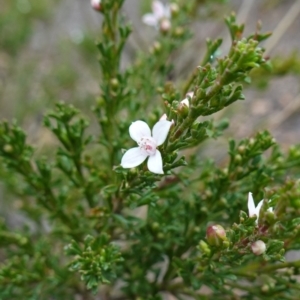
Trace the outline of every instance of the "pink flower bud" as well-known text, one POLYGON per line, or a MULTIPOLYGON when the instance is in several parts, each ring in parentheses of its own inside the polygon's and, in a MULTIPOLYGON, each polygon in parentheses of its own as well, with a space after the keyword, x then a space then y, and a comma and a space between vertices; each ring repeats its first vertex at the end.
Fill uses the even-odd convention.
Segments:
POLYGON ((160 25, 160 29, 162 33, 167 33, 171 28, 171 23, 169 19, 165 18, 161 20, 160 25))
POLYGON ((206 233, 206 238, 210 246, 221 246, 226 239, 226 233, 224 229, 221 225, 212 225, 208 227, 206 233))
POLYGON ((251 246, 252 251, 255 255, 259 255, 263 254, 266 250, 266 245, 263 241, 259 240, 258 240, 254 242, 253 242, 251 246))
POLYGON ((92 6, 94 10, 101 12, 102 10, 101 0, 91 0, 91 6, 92 6))

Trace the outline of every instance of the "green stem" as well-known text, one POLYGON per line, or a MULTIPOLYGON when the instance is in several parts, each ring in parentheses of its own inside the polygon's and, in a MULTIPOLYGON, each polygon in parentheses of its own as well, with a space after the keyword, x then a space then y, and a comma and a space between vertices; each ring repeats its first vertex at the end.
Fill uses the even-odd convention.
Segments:
POLYGON ((189 90, 191 86, 197 77, 197 76, 199 72, 198 68, 196 68, 187 80, 184 85, 182 93, 182 99, 185 98, 185 97, 189 90))
POLYGON ((263 267, 259 264, 258 263, 245 266, 245 267, 237 269, 238 270, 232 270, 232 273, 238 276, 246 277, 254 279, 257 277, 258 272, 262 274, 265 273, 270 273, 277 270, 285 268, 294 267, 300 267, 300 259, 299 261, 287 262, 282 263, 263 267))
MULTIPOLYGON (((69 229, 74 228, 74 225, 72 221, 68 215, 63 211, 62 210, 55 207, 56 200, 52 190, 49 186, 44 185, 42 190, 40 186, 36 185, 33 181, 28 179, 28 173, 26 176, 20 172, 24 177, 30 186, 35 190, 37 194, 37 199, 39 199, 42 206, 46 209, 52 214, 55 210, 57 213, 57 215, 61 220, 69 229), (38 195, 41 191, 43 195, 41 196, 38 195)), ((73 232, 71 230, 70 233, 73 237, 74 238, 78 239, 79 235, 73 232)))
MULTIPOLYGON (((207 50, 204 56, 199 65, 201 66, 205 66, 210 60, 212 54, 213 55, 221 44, 223 40, 219 39, 215 41, 209 46, 208 46, 207 50)), ((194 81, 195 81, 199 72, 198 68, 197 67, 187 80, 183 88, 182 97, 185 98, 185 97, 194 81)))
POLYGON ((66 127, 67 135, 71 143, 72 149, 68 149, 71 151, 71 156, 77 172, 78 178, 80 182, 80 186, 83 187, 84 194, 86 198, 90 208, 92 208, 95 206, 93 202, 93 194, 89 192, 89 190, 87 186, 85 177, 83 176, 81 162, 81 157, 82 151, 81 149, 77 149, 77 145, 72 144, 72 135, 70 131, 69 124, 66 124, 65 129, 66 127))
POLYGON ((290 262, 286 262, 278 264, 266 266, 263 268, 259 268, 259 270, 261 273, 265 272, 263 273, 271 272, 275 270, 286 268, 293 267, 299 268, 300 266, 300 260, 296 261, 290 262))
POLYGON ((250 295, 258 295, 259 297, 260 293, 258 293, 256 289, 250 287, 244 286, 240 284, 231 282, 226 282, 225 285, 235 288, 246 291, 250 293, 252 294, 250 295))

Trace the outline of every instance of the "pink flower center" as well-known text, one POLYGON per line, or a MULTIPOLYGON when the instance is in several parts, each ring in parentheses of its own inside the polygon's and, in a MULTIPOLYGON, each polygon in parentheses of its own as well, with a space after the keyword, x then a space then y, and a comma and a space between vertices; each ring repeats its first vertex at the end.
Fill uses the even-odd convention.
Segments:
POLYGON ((141 139, 139 143, 138 141, 139 148, 140 146, 141 151, 148 155, 152 156, 153 155, 156 153, 156 149, 157 145, 155 140, 151 137, 144 137, 142 138, 141 139))

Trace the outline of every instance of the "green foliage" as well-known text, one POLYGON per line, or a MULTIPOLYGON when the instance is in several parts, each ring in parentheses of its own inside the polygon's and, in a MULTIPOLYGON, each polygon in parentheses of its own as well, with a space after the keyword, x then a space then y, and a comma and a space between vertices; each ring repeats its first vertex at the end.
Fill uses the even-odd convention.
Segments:
MULTIPOLYGON (((222 39, 207 40, 207 50, 198 66, 183 81, 173 78, 174 62, 173 53, 182 51, 184 43, 192 37, 187 21, 194 8, 206 1, 194 1, 193 5, 174 1, 169 28, 157 30, 155 40, 149 50, 137 53, 135 61, 125 67, 121 65, 122 54, 133 28, 120 13, 124 0, 101 0, 102 30, 95 47, 99 50, 100 82, 101 91, 92 108, 93 117, 89 117, 73 105, 60 102, 44 116, 44 126, 50 131, 55 142, 47 156, 38 153, 16 121, 0 123, 0 149, 1 163, 0 174, 4 185, 18 198, 12 201, 15 208, 11 218, 23 217, 21 225, 11 227, 9 215, 0 224, 0 244, 2 261, 0 267, 0 299, 72 299, 78 296, 84 299, 140 299, 156 300, 164 298, 164 293, 169 293, 180 299, 238 299, 237 290, 242 292, 245 299, 297 299, 299 291, 295 276, 299 274, 300 261, 285 262, 285 252, 300 248, 299 187, 300 145, 291 146, 285 154, 268 131, 261 131, 239 141, 229 138, 228 149, 221 149, 223 158, 221 163, 211 157, 204 159, 201 150, 204 141, 213 145, 230 124, 230 119, 214 120, 211 116, 240 100, 244 100, 243 85, 250 82, 250 73, 267 64, 260 43, 270 35, 260 32, 260 24, 252 35, 243 37, 244 24, 237 24, 234 14, 225 19, 232 41, 228 54, 216 58, 222 39), (123 168, 120 163, 125 151, 132 147, 130 136, 136 140, 130 126, 135 120, 146 120, 152 129, 164 113, 162 123, 171 125, 165 142, 155 142, 156 151, 161 151, 164 174, 150 172, 145 161, 132 168, 123 168), (247 211, 247 193, 253 192, 255 200, 262 199, 260 211, 247 211)), ((57 82, 66 87, 76 87, 76 76, 63 67, 57 69, 57 82)), ((90 44, 87 40, 81 51, 89 51, 90 44)), ((149 151, 140 143, 138 148, 149 151)))
POLYGON ((106 244, 109 242, 109 236, 104 234, 97 237, 96 239, 91 236, 87 236, 84 240, 84 247, 82 250, 76 241, 72 241, 66 248, 66 253, 69 255, 75 256, 74 260, 70 264, 70 270, 78 272, 81 276, 81 278, 85 283, 88 289, 92 289, 95 293, 97 291, 99 283, 108 284, 114 279, 116 279, 116 270, 119 263, 123 260, 116 246, 106 244))

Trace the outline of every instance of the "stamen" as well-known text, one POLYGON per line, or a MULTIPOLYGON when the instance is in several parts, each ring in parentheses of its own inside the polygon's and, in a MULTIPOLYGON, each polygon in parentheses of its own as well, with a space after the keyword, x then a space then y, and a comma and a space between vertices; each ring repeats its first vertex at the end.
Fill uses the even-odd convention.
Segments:
POLYGON ((151 155, 151 156, 155 154, 156 150, 156 144, 155 140, 151 137, 144 137, 142 138, 141 139, 139 143, 138 141, 138 144, 141 150, 146 152, 146 154, 151 155))

